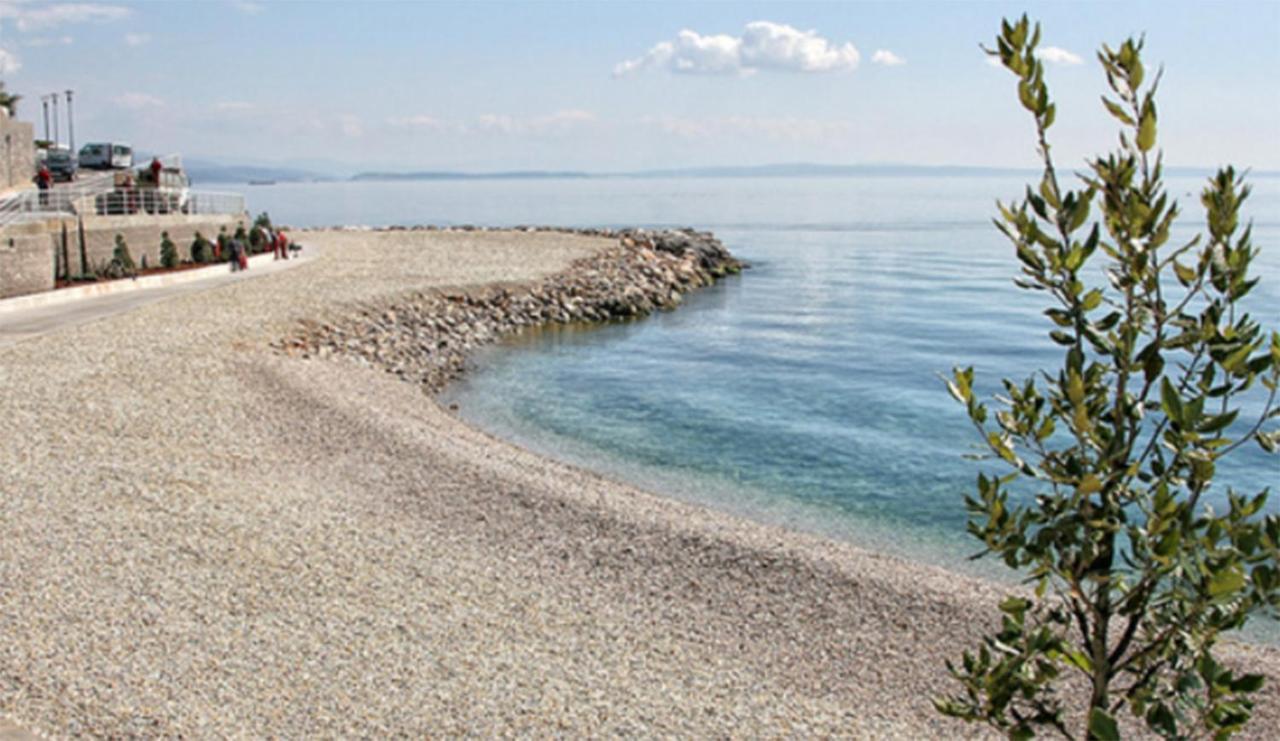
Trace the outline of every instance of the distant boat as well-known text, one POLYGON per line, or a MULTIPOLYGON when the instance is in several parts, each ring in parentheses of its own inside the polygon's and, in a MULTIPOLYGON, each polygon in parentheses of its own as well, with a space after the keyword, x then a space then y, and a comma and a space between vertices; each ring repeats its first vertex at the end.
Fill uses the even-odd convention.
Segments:
POLYGON ((272 185, 276 184, 276 180, 256 180, 252 179, 248 181, 249 186, 250 185, 262 186, 267 185, 272 185))

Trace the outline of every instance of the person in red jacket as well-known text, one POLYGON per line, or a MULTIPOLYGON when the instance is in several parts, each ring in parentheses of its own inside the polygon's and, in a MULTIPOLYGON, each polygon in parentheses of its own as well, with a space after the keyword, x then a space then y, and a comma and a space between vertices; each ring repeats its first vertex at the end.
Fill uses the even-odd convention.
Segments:
POLYGON ((48 191, 52 184, 52 176, 50 171, 46 165, 42 164, 36 175, 36 183, 39 190, 39 198, 41 205, 47 205, 48 201, 48 191))
POLYGON ((274 259, 288 259, 288 247, 289 241, 283 231, 277 231, 275 236, 274 245, 274 259))
POLYGON ((149 167, 151 174, 153 183, 158 187, 160 186, 160 175, 163 169, 163 165, 157 157, 154 157, 149 167))

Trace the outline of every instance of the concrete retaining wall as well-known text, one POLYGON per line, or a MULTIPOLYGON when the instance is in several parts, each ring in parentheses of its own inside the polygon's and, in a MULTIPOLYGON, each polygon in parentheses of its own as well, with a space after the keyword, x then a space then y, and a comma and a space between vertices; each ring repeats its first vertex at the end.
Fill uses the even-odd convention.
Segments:
POLYGON ((14 120, 8 117, 7 111, 0 110, 0 189, 32 187, 35 170, 34 129, 33 124, 14 120))
MULTIPOLYGON (((190 245, 197 230, 212 241, 224 225, 231 234, 241 222, 248 228, 252 222, 244 215, 169 215, 155 216, 130 215, 126 216, 96 216, 84 218, 87 257, 91 268, 111 261, 115 246, 115 237, 118 233, 124 237, 135 263, 141 265, 144 254, 149 267, 160 265, 159 255, 162 232, 168 231, 170 238, 178 248, 180 259, 190 260, 190 245)), ((78 242, 75 235, 76 224, 72 222, 67 225, 71 231, 72 257, 72 273, 79 273, 78 242)), ((60 240, 59 233, 54 237, 60 240)))
POLYGON ((0 239, 0 298, 50 290, 54 289, 54 255, 52 242, 47 233, 16 234, 0 239))
MULTIPOLYGON (((166 231, 177 246, 181 260, 190 259, 189 247, 197 230, 212 241, 224 225, 231 234, 240 223, 251 225, 247 215, 165 215, 93 216, 84 218, 85 252, 90 273, 96 267, 109 263, 112 258, 117 234, 124 236, 136 264, 141 265, 144 254, 149 267, 158 267, 161 234, 166 231)), ((55 278, 62 275, 61 220, 11 226, 0 233, 0 299, 53 289, 55 278)), ((66 220, 70 274, 82 273, 76 220, 66 220)))

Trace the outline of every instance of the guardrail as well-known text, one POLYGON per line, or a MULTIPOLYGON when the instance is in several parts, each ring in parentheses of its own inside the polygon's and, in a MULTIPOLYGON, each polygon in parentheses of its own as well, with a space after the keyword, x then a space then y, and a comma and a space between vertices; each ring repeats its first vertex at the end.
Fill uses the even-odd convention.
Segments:
POLYGON ((242 194, 141 187, 116 187, 109 181, 104 184, 58 187, 43 191, 25 191, 0 202, 0 227, 73 215, 191 214, 195 215, 244 213, 246 200, 242 194))

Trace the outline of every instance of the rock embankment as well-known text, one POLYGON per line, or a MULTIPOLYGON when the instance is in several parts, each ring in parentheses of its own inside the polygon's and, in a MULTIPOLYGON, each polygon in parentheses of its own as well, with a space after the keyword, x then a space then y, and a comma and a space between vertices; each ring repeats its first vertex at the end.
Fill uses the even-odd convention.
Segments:
MULTIPOLYGON (((413 293, 385 306, 366 307, 353 316, 333 321, 304 323, 299 333, 277 344, 284 353, 306 357, 346 357, 381 368, 434 393, 463 372, 469 352, 527 327, 553 323, 602 322, 634 318, 678 306, 683 294, 744 268, 713 234, 690 229, 649 231, 641 229, 617 230, 562 230, 590 236, 617 237, 618 244, 574 263, 566 270, 536 284, 514 288, 492 287, 469 291, 413 293)), ((549 231, 527 226, 524 231, 549 231)))

